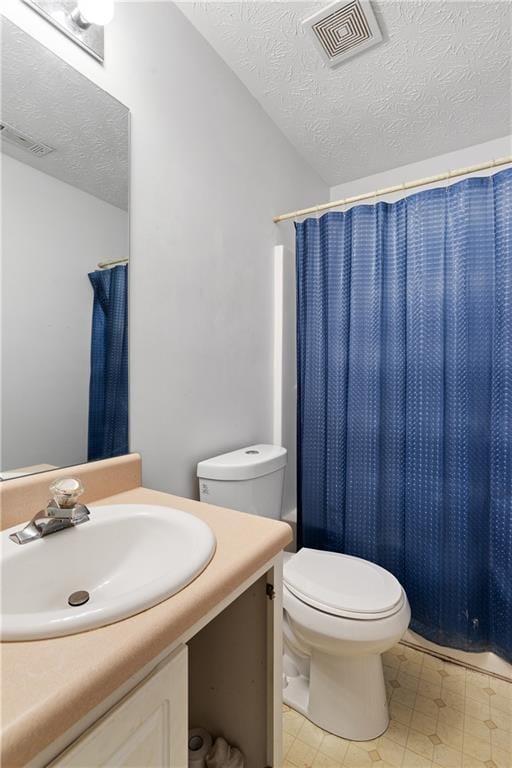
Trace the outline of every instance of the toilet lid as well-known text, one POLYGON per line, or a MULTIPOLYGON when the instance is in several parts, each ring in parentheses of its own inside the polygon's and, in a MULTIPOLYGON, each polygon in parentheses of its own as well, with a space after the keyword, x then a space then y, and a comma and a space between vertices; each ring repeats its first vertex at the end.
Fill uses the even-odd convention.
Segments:
POLYGON ((361 619, 382 618, 394 614, 401 606, 404 600, 402 586, 393 575, 378 565, 359 558, 347 555, 303 548, 286 562, 284 568, 284 583, 293 594, 308 605, 330 614, 361 619))

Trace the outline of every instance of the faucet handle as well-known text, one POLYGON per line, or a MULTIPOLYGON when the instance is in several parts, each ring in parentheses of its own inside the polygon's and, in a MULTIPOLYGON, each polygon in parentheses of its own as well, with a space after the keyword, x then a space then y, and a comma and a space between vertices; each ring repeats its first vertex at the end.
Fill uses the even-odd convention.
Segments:
POLYGON ((56 502, 60 509, 73 509, 77 504, 78 498, 84 493, 84 488, 80 480, 73 478, 65 478, 53 481, 49 488, 52 495, 52 502, 56 502))

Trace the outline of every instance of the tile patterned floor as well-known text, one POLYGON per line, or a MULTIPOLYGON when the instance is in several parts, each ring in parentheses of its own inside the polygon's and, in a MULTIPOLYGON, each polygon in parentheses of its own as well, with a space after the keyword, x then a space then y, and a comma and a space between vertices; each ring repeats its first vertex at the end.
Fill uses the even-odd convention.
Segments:
POLYGON ((384 669, 390 707, 391 723, 385 734, 371 742, 351 742, 326 733, 285 705, 283 715, 284 768, 386 768, 512 768, 512 684, 445 662, 402 645, 398 645, 384 655, 384 669))

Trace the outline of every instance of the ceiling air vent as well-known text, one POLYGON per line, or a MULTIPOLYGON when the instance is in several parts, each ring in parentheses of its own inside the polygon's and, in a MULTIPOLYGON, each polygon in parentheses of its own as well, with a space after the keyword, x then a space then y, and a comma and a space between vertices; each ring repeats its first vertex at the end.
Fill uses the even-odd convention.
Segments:
POLYGON ((0 123, 0 134, 1 138, 27 151, 36 156, 41 157, 45 156, 54 151, 54 148, 37 141, 23 134, 6 123, 0 123))
POLYGON ((330 67, 334 67, 348 58, 357 54, 379 43, 382 39, 382 35, 370 4, 369 0, 344 0, 340 2, 335 2, 318 12, 303 21, 303 27, 310 32, 322 57, 330 67))

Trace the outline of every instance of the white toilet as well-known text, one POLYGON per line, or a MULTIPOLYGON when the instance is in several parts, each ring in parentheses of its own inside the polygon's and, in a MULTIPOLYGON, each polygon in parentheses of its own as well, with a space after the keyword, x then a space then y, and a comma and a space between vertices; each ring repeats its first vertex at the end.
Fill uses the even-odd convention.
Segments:
MULTIPOLYGON (((371 740, 386 731, 389 721, 381 654, 393 646, 404 635, 410 620, 410 609, 405 592, 394 576, 376 564, 356 557, 304 548, 296 554, 286 554, 283 572, 284 642, 284 701, 326 731, 351 740, 371 740)), ((197 468, 201 501, 279 519, 281 510, 286 453, 284 448, 268 445, 254 445, 200 462, 197 468)))
POLYGON ((407 629, 410 619, 410 609, 404 590, 393 575, 376 564, 356 557, 304 548, 286 560, 283 575, 285 670, 284 701, 325 730, 347 739, 367 741, 377 737, 387 729, 389 718, 381 655, 399 641, 407 629))

